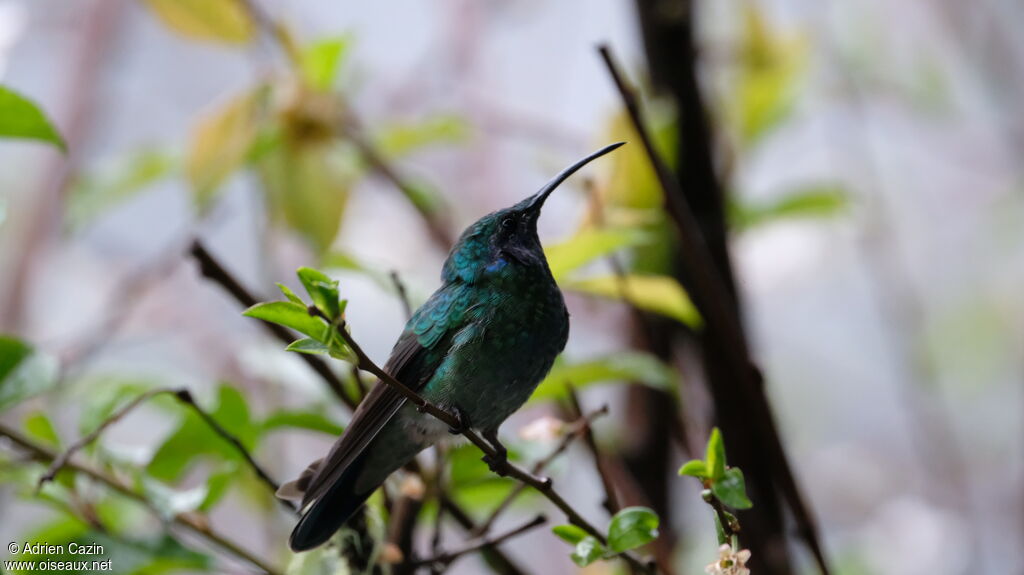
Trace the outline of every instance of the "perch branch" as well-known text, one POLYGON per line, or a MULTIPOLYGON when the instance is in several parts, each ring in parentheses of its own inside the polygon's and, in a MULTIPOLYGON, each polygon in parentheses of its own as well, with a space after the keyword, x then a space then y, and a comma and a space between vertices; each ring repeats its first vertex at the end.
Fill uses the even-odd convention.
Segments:
MULTIPOLYGON (((308 311, 311 315, 320 317, 333 326, 355 355, 357 364, 360 368, 373 374, 416 406, 420 412, 427 413, 443 422, 464 436, 487 456, 493 471, 499 475, 511 477, 530 486, 539 492, 563 512, 569 522, 579 527, 604 544, 607 537, 589 522, 554 489, 552 479, 538 477, 512 463, 505 457, 501 457, 496 449, 482 438, 475 430, 463 424, 459 417, 429 402, 374 363, 354 340, 345 327, 344 321, 333 322, 315 306, 311 306, 308 311)), ((650 566, 631 554, 622 554, 623 558, 637 569, 650 571, 650 566)))
MULTIPOLYGON (((595 466, 605 492, 605 498, 603 505, 610 515, 613 515, 621 509, 612 480, 604 458, 598 448, 590 423, 589 422, 582 427, 583 439, 594 460, 595 466)), ((569 403, 574 418, 582 418, 584 414, 578 395, 573 387, 569 385, 568 390, 569 403)))

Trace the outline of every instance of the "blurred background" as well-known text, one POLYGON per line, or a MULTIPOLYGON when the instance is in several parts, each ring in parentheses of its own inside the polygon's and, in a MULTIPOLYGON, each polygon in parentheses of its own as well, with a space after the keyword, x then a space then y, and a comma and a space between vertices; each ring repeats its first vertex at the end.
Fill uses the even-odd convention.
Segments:
MULTIPOLYGON (((297 266, 317 266, 339 280, 352 334, 382 364, 406 319, 394 271, 415 308, 436 288, 448 245, 466 225, 533 192, 566 164, 613 140, 630 144, 565 184, 546 206, 539 229, 573 317, 569 345, 537 398, 502 429, 524 464, 543 456, 559 438, 520 431, 543 416, 571 420, 559 400, 571 381, 587 410, 608 403, 611 414, 594 424, 599 451, 615 464, 621 499, 657 510, 663 535, 647 550, 679 573, 700 573, 716 556, 715 526, 697 481, 674 473, 686 459, 700 457, 709 427, 721 419, 730 455, 734 444, 757 462, 759 434, 741 435, 746 401, 716 392, 700 321, 674 260, 674 239, 651 168, 596 47, 606 43, 641 92, 648 125, 684 187, 713 182, 690 199, 713 251, 732 276, 746 332, 784 448, 834 574, 1024 573, 1024 391, 1024 187, 1022 183, 1024 74, 1023 5, 1006 0, 864 1, 732 0, 721 2, 465 0, 340 3, 324 1, 0 0, 0 83, 37 102, 67 141, 68 151, 17 140, 0 140, 0 324, 6 356, 0 367, 0 422, 51 449, 66 448, 146 389, 186 387, 279 480, 289 479, 325 451, 350 414, 310 368, 241 311, 246 307, 200 274, 188 248, 195 237, 260 301, 278 299, 276 281, 298 289, 297 266), (686 74, 699 81, 701 101, 686 100, 686 74), (703 207, 699 194, 718 189, 724 200, 703 207)), ((132 484, 154 503, 158 517, 95 482, 69 474, 35 493, 43 469, 16 444, 0 440, 0 541, 108 540, 115 572, 252 572, 247 564, 168 520, 189 512, 264 560, 291 573, 342 573, 348 568, 294 559, 284 545, 293 521, 229 446, 183 406, 165 397, 143 404, 73 458, 132 484)), ((549 469, 556 485, 595 524, 608 524, 591 452, 579 440, 549 469)), ((479 521, 512 486, 477 469, 471 448, 451 451, 451 493, 479 521)), ((792 511, 782 503, 771 553, 751 544, 762 573, 819 572, 792 511)), ((501 546, 525 573, 576 573, 570 547, 542 527, 501 546)), ((774 527, 758 517, 781 499, 741 462, 753 490, 752 537, 774 527)), ((434 507, 427 501, 413 539, 416 554, 429 556, 434 507)), ((528 495, 496 523, 512 528, 547 505, 528 495)), ((452 573, 488 572, 478 554, 452 564, 452 573)), ((455 548, 468 536, 449 521, 441 546, 455 548)), ((334 361, 336 376, 357 390, 348 365, 334 361)), ((624 566, 598 561, 586 573, 615 573, 624 566)))

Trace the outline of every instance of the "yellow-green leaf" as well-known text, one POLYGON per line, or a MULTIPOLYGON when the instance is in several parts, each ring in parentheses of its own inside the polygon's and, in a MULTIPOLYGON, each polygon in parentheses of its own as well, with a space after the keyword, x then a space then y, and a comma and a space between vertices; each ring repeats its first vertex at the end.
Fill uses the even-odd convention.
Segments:
POLYGON ((29 139, 51 143, 62 151, 66 152, 64 140, 46 116, 37 106, 34 102, 7 88, 0 86, 0 137, 11 138, 29 139))
POLYGON ((198 208, 203 211, 208 208, 218 189, 231 174, 241 167, 257 135, 260 123, 260 100, 256 93, 246 93, 233 99, 201 118, 194 128, 185 163, 185 174, 191 185, 198 208))
POLYGON ((587 229, 578 233, 567 241, 545 247, 545 253, 551 271, 556 281, 563 279, 570 273, 596 259, 613 253, 623 248, 639 245, 647 239, 648 235, 641 230, 632 228, 609 229, 587 229))
POLYGON ((232 44, 241 44, 249 42, 254 38, 257 26, 242 0, 142 0, 166 26, 177 33, 190 38, 232 44))
POLYGON ((624 300, 641 309, 661 314, 678 320, 687 325, 696 328, 702 323, 699 313, 682 287, 675 279, 667 276, 630 274, 622 277, 612 275, 564 282, 564 288, 601 297, 624 300))

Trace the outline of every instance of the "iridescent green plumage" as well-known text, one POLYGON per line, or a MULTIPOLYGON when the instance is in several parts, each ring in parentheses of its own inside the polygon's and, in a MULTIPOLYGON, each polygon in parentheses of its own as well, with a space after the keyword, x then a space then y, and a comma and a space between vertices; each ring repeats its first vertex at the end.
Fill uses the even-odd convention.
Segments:
MULTIPOLYGON (((417 310, 404 329, 384 370, 434 404, 459 416, 462 421, 496 441, 497 428, 527 400, 566 344, 569 318, 561 294, 549 270, 535 227, 544 200, 563 180, 591 160, 622 145, 618 144, 606 147, 569 167, 533 196, 511 207, 484 216, 464 232, 444 263, 441 287, 417 310)), ((346 432, 323 460, 313 463, 299 479, 282 488, 284 494, 301 494, 304 514, 292 534, 289 545, 298 552, 324 543, 390 474, 448 433, 447 425, 417 410, 389 386, 378 382, 358 408, 346 432)))

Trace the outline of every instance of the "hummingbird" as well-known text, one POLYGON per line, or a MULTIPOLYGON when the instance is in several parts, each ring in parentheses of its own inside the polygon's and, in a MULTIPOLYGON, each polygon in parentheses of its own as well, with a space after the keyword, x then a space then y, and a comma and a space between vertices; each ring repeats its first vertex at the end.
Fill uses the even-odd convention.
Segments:
MULTIPOLYGON (((489 213, 468 227, 456 242, 443 265, 440 288, 409 318, 383 370, 427 400, 454 415, 462 427, 477 430, 494 448, 500 459, 508 453, 497 438, 500 425, 526 402, 566 344, 570 319, 561 293, 551 273, 537 233, 538 218, 546 199, 561 183, 586 164, 624 144, 617 143, 602 148, 566 168, 533 195, 508 208, 489 213)), ((297 479, 280 487, 278 497, 301 500, 301 516, 288 541, 293 552, 308 550, 323 544, 357 511, 390 474, 451 433, 462 432, 423 412, 384 382, 377 382, 355 411, 349 425, 324 458, 313 462, 297 479)), ((492 468, 498 463, 485 458, 492 468)))

